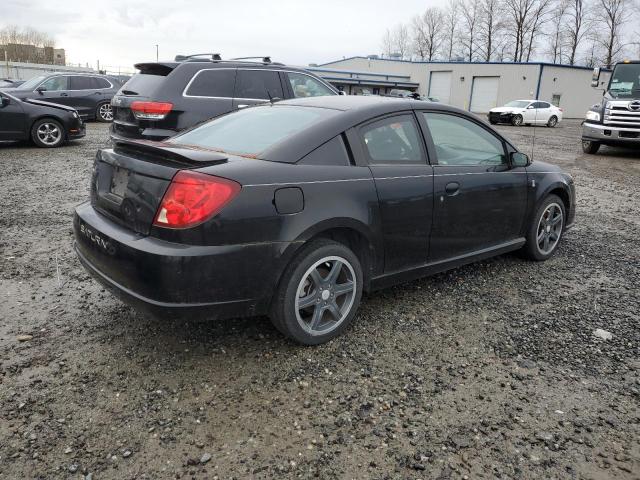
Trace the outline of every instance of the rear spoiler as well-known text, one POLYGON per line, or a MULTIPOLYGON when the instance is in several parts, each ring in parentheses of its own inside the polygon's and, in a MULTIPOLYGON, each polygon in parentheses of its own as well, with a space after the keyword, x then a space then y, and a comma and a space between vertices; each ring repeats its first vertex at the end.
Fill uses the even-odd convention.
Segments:
POLYGON ((139 154, 149 157, 156 162, 160 161, 165 163, 168 161, 183 166, 200 167, 225 163, 228 161, 228 155, 221 152, 194 147, 173 144, 166 142, 157 142, 145 140, 121 139, 114 139, 114 152, 124 154, 139 154))
POLYGON ((136 69, 140 70, 140 73, 147 74, 165 76, 172 72, 180 63, 174 62, 164 62, 160 63, 156 62, 150 62, 146 63, 140 63, 133 65, 136 69))

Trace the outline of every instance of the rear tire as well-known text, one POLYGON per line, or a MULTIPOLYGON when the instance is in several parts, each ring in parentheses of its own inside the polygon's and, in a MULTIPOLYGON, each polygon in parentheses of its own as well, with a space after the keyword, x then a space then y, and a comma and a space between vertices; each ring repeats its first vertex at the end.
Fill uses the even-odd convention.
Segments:
POLYGON ((552 194, 546 197, 537 209, 527 233, 525 246, 523 248, 523 252, 527 258, 537 261, 544 261, 551 257, 556 251, 560 243, 564 230, 566 218, 566 208, 562 200, 556 195, 552 194))
POLYGON ((43 148, 53 148, 61 146, 66 142, 66 133, 60 122, 51 118, 44 118, 36 121, 32 127, 31 132, 31 139, 36 146, 43 148))
POLYGON ((519 115, 514 115, 511 119, 511 124, 514 126, 521 126, 523 122, 523 118, 522 115, 521 115, 517 114, 519 115))
POLYGON ((600 147, 600 143, 595 141, 587 140, 582 140, 582 148, 584 153, 591 154, 596 154, 598 151, 600 147))
POLYGON ((113 110, 109 102, 103 102, 97 106, 95 116, 97 121, 104 123, 109 123, 113 121, 113 110))
POLYGON ((273 324, 281 333, 303 345, 318 345, 329 341, 338 336, 349 326, 356 314, 362 296, 363 274, 359 259, 351 250, 342 244, 326 239, 318 239, 305 246, 293 259, 286 269, 273 299, 270 315, 273 324))
POLYGON ((558 118, 554 115, 555 116, 551 116, 547 123, 547 127, 548 127, 552 128, 556 126, 558 122, 558 118))

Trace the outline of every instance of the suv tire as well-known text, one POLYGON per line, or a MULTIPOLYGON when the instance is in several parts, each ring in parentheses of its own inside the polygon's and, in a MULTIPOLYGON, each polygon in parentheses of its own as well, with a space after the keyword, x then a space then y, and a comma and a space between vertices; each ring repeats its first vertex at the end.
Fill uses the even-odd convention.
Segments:
POLYGON ((584 153, 591 154, 595 154, 597 153, 599 149, 601 144, 600 143, 596 141, 586 140, 582 140, 582 148, 584 153))
POLYGON ((103 102, 98 105, 96 109, 95 116, 97 121, 104 123, 109 123, 113 121, 113 110, 111 106, 110 102, 103 102))

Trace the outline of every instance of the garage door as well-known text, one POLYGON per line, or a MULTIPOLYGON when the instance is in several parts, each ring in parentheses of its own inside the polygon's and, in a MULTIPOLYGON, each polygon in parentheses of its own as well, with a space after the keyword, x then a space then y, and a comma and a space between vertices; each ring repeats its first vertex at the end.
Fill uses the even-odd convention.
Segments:
POLYGON ((474 77, 473 84, 470 111, 477 113, 487 113, 491 109, 497 106, 498 89, 500 77, 474 77))
POLYGON ((451 85, 452 71, 446 71, 440 72, 432 71, 430 75, 429 92, 429 97, 436 98, 439 102, 447 104, 450 102, 451 85))

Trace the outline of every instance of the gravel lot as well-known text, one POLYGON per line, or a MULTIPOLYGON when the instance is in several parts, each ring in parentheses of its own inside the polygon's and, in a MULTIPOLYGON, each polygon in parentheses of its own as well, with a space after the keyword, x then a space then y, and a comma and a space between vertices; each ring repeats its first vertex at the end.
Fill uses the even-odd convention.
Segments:
MULTIPOLYGON (((26 145, 0 145, 0 319, 0 478, 114 478, 324 478, 354 479, 501 478, 640 478, 640 159, 638 153, 604 147, 596 157, 581 154, 578 121, 567 121, 556 129, 538 128, 535 158, 561 165, 574 176, 578 191, 577 225, 566 236, 558 255, 546 263, 530 263, 515 255, 507 255, 365 297, 354 326, 343 337, 318 348, 302 348, 284 340, 264 318, 209 323, 159 322, 145 318, 113 298, 86 274, 72 252, 71 211, 86 198, 94 152, 107 142, 107 126, 90 122, 87 138, 51 152, 26 145), (607 341, 592 333, 600 327, 614 335, 607 341)), ((533 128, 499 127, 529 154, 533 128)))

